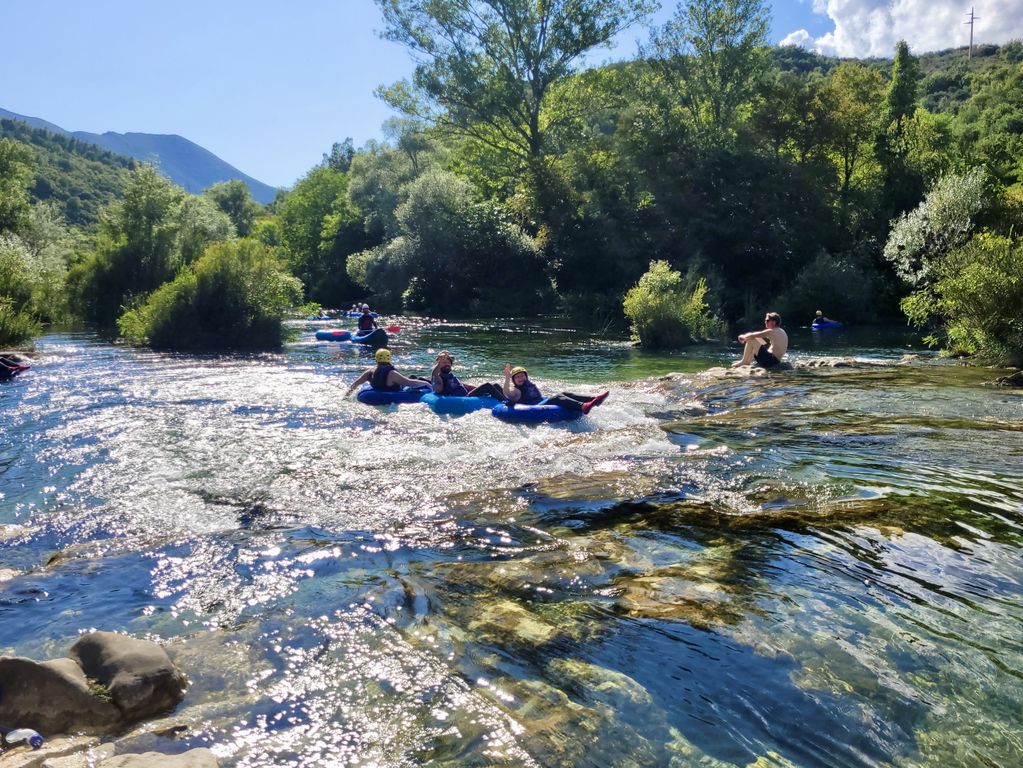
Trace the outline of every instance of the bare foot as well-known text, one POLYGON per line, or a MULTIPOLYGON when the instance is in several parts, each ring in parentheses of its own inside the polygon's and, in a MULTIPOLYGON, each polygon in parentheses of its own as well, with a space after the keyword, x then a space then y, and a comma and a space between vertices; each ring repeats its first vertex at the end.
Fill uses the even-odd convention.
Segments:
POLYGON ((747 364, 741 360, 733 362, 730 366, 732 368, 737 368, 747 364))

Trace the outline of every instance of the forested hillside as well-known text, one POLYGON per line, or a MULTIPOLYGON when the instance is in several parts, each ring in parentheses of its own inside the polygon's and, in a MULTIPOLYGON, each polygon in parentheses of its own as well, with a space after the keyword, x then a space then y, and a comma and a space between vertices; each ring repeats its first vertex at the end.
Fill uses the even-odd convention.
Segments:
POLYGON ((100 210, 120 196, 123 182, 122 172, 135 166, 135 160, 106 151, 94 144, 39 128, 33 128, 20 121, 0 119, 0 138, 8 138, 31 147, 34 160, 31 194, 37 201, 53 201, 59 204, 64 212, 68 223, 75 226, 89 226, 97 223, 100 210))
POLYGON ((672 21, 653 31, 636 60, 587 70, 582 57, 648 16, 647 0, 560 2, 503 0, 504 17, 487 5, 444 2, 426 5, 396 0, 380 4, 387 36, 419 53, 412 79, 380 88, 379 94, 400 114, 386 125, 387 141, 361 147, 340 141, 302 180, 265 210, 234 187, 200 198, 176 195, 136 176, 125 190, 158 197, 159 217, 138 230, 126 220, 96 233, 94 251, 75 267, 72 295, 90 317, 108 324, 200 257, 199 245, 246 233, 279 257, 305 286, 306 298, 333 307, 365 295, 383 308, 458 316, 564 311, 607 319, 622 318, 624 296, 640 282, 668 294, 629 304, 631 321, 644 305, 668 308, 655 322, 680 326, 657 337, 681 343, 729 324, 757 322, 769 308, 806 323, 817 308, 855 324, 910 318, 950 349, 998 360, 1023 360, 1023 328, 1010 318, 1023 316, 1020 233, 1023 227, 1023 48, 1018 42, 918 55, 901 42, 889 60, 841 61, 767 44, 768 11, 760 0, 696 0, 678 5, 672 21), (133 258, 160 267, 113 286, 104 276, 128 279, 133 258), (209 203, 233 221, 230 235, 211 217, 209 203), (998 287, 998 308, 984 302, 998 287))

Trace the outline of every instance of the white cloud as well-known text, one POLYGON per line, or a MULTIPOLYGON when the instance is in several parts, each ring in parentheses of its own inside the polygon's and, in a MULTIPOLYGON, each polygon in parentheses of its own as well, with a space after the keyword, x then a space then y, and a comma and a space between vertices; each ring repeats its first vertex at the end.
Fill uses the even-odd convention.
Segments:
MULTIPOLYGON (((835 29, 815 39, 803 30, 797 30, 786 37, 781 44, 795 44, 827 54, 844 57, 893 56, 895 43, 904 38, 915 53, 947 49, 966 45, 969 40, 969 27, 965 25, 967 8, 961 0, 813 0, 814 12, 824 12, 834 23, 835 29)), ((1023 39, 1023 0, 987 0, 981 5, 976 6, 977 18, 974 29, 974 42, 1000 44, 1012 39, 1023 39)))
POLYGON ((812 47, 813 39, 809 32, 804 29, 799 29, 789 34, 779 42, 779 46, 785 46, 792 45, 807 48, 812 47))

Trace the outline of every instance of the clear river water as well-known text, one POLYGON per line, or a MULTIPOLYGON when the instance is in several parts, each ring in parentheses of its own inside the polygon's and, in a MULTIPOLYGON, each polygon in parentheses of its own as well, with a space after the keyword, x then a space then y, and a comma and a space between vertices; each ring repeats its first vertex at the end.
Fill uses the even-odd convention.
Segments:
POLYGON ((623 339, 552 322, 443 323, 403 318, 392 346, 397 369, 426 375, 438 349, 452 350, 463 382, 496 381, 505 361, 525 365, 543 390, 612 391, 607 402, 577 423, 535 426, 503 424, 485 410, 460 417, 437 416, 421 404, 376 409, 342 397, 346 384, 372 362, 368 351, 313 340, 314 323, 298 324, 298 336, 280 355, 187 357, 111 345, 88 333, 53 333, 38 340, 35 367, 0 390, 0 654, 61 657, 79 633, 93 628, 121 631, 162 642, 191 683, 177 711, 132 731, 120 744, 125 750, 174 752, 209 745, 225 766, 1014 766, 1023 749, 1023 395, 985 384, 999 373, 939 359, 905 331, 791 332, 793 371, 765 377, 724 370, 739 351, 735 343, 672 355, 644 353, 623 339))

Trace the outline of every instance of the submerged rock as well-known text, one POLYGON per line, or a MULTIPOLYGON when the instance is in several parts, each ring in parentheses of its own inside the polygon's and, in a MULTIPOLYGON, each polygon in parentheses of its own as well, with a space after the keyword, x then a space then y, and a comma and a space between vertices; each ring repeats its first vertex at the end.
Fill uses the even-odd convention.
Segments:
POLYGON ((479 612, 478 618, 469 624, 469 629, 493 641, 506 642, 510 641, 529 646, 547 643, 559 634, 558 628, 542 620, 513 601, 504 600, 497 603, 485 606, 479 612))
POLYGON ((631 709, 646 713, 648 707, 654 706, 654 700, 650 694, 640 683, 623 673, 577 659, 555 659, 548 666, 548 672, 559 684, 562 688, 581 691, 587 701, 605 704, 620 712, 631 709))

